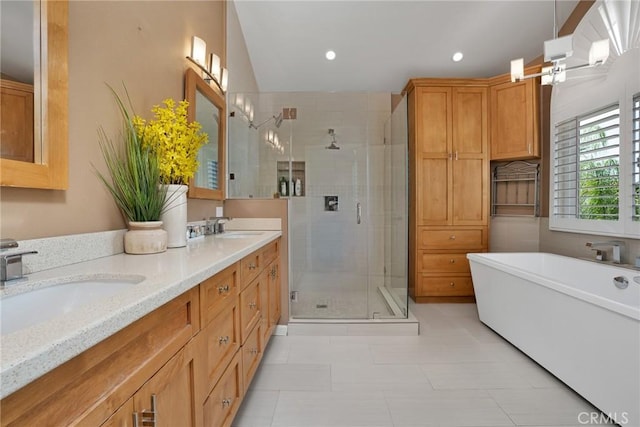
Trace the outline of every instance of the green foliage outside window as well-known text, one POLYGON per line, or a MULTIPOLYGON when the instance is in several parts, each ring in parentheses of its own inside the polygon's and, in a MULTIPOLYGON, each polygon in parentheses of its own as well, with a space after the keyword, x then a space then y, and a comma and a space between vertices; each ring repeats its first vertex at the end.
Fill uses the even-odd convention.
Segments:
MULTIPOLYGON (((594 220, 617 220, 619 213, 619 158, 596 159, 594 154, 585 153, 580 155, 579 190, 579 218, 594 220), (594 159, 589 159, 590 155, 594 159)), ((598 130, 597 126, 585 131, 591 135, 580 138, 580 151, 589 151, 607 147, 607 140, 604 132, 590 134, 598 130)))

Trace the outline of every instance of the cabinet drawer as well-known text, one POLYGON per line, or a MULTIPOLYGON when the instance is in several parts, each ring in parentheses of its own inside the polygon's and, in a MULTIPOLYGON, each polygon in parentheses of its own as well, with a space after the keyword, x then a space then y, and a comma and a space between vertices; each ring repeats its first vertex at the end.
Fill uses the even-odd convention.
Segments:
POLYGON ((241 402, 243 396, 241 352, 237 352, 226 370, 213 390, 205 401, 203 406, 204 412, 204 423, 205 427, 225 427, 230 426, 241 402))
POLYGON ((246 393, 249 388, 250 383, 257 369, 263 353, 263 348, 262 344, 263 340, 263 323, 261 320, 255 327, 243 345, 241 350, 242 354, 243 381, 245 392, 246 393))
POLYGON ((262 260, 263 266, 267 266, 274 260, 278 257, 279 251, 279 239, 265 246, 262 251, 262 260))
POLYGON ((420 281, 419 288, 419 296, 474 296, 472 281, 471 277, 457 277, 453 276, 449 277, 427 277, 423 276, 420 281))
POLYGON ((420 231, 420 248, 434 250, 448 250, 461 249, 480 250, 484 248, 486 239, 486 229, 482 228, 476 229, 426 229, 422 228, 420 231))
POLYGON ((199 336, 205 342, 203 355, 207 380, 205 392, 209 392, 220 378, 225 369, 240 347, 239 314, 239 309, 236 298, 236 303, 229 306, 219 313, 219 314, 199 336))
POLYGON ((421 251, 420 253, 418 266, 419 272, 428 273, 440 272, 445 273, 457 273, 470 274, 469 262, 466 257, 466 253, 436 254, 421 251))
POLYGON ((240 261, 241 269, 241 278, 242 284, 241 289, 244 289, 252 280, 256 278, 262 269, 262 260, 261 251, 257 251, 247 256, 240 261))
POLYGON ((261 318, 261 311, 262 307, 261 300, 261 296, 260 292, 262 284, 260 279, 256 279, 245 289, 240 293, 240 325, 241 343, 244 343, 249 335, 261 318))
POLYGON ((204 327, 222 311, 227 305, 236 303, 239 292, 238 279, 238 264, 235 264, 201 283, 200 288, 201 313, 202 319, 202 326, 204 327))

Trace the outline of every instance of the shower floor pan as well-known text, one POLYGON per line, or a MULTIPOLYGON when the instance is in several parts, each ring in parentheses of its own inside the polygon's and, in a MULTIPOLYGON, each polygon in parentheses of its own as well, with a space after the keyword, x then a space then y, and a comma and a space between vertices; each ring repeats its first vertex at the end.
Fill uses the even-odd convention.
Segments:
MULTIPOLYGON (((388 291, 382 287, 378 287, 379 303, 379 308, 373 311, 377 314, 374 319, 352 318, 337 318, 342 311, 341 304, 349 304, 348 298, 343 294, 336 301, 329 298, 309 298, 292 304, 312 305, 301 310, 314 316, 313 318, 292 317, 289 321, 287 335, 330 335, 334 336, 349 335, 353 336, 370 335, 419 335, 419 322, 409 310, 407 318, 394 317, 402 314, 401 310, 393 300, 388 291), (331 317, 322 318, 323 315, 331 317)), ((279 333, 285 334, 282 328, 279 333)))

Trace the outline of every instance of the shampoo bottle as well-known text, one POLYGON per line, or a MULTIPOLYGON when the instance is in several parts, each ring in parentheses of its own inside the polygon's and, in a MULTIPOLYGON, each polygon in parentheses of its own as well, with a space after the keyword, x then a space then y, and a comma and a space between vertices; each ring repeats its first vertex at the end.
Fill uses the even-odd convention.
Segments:
POLYGON ((301 181, 298 177, 295 182, 295 195, 298 196, 302 196, 302 192, 301 181))
POLYGON ((280 192, 281 196, 286 197, 287 195, 287 178, 286 180, 284 176, 280 178, 280 192))

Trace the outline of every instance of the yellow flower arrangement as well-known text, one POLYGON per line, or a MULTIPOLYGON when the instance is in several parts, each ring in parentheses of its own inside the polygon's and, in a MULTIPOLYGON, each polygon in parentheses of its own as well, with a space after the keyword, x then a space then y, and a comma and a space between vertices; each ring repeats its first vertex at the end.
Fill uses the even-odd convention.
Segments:
POLYGON ((149 146, 156 154, 158 158, 162 184, 188 184, 189 179, 193 177, 198 167, 197 155, 200 147, 208 141, 208 135, 200 131, 201 125, 196 121, 189 123, 187 119, 187 113, 188 101, 184 100, 180 101, 177 106, 173 99, 167 99, 163 100, 164 107, 156 104, 151 110, 154 114, 154 119, 147 121, 137 115, 132 119, 136 131, 145 146, 149 146))

